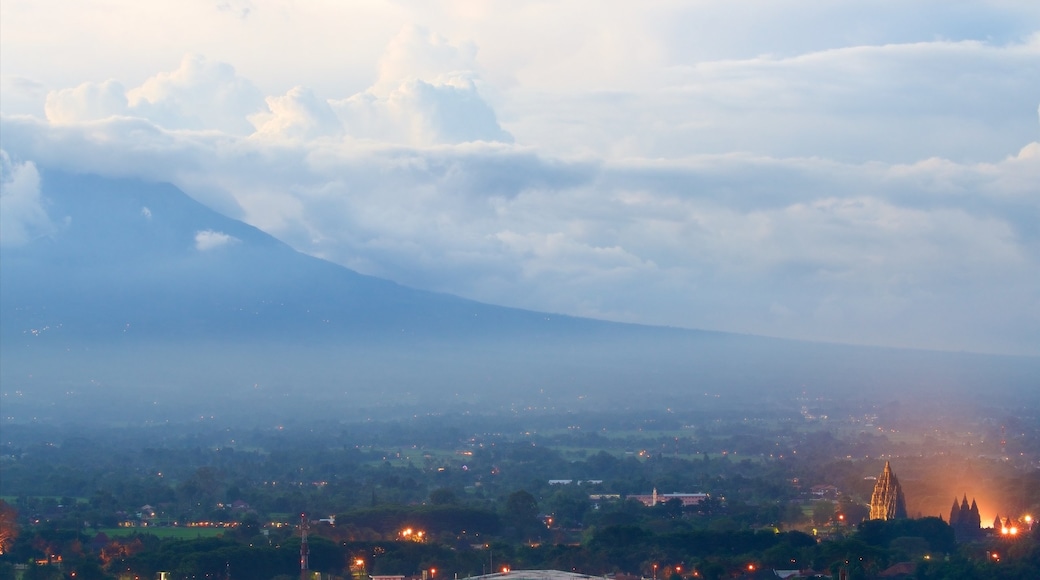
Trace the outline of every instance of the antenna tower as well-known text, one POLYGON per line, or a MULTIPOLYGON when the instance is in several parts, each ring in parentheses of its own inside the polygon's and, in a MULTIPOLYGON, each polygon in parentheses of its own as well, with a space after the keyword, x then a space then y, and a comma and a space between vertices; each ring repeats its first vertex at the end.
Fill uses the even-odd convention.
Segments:
POLYGON ((301 513, 301 531, 302 537, 300 551, 300 580, 309 580, 309 557, 308 534, 308 524, 305 513, 301 513))

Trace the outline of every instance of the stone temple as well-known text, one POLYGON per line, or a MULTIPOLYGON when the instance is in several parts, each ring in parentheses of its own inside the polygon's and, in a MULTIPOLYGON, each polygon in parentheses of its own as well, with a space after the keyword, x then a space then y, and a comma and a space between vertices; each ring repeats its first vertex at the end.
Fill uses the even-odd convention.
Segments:
POLYGON ((954 530, 955 536, 958 541, 967 541, 977 539, 982 536, 981 521, 980 513, 974 497, 969 508, 966 493, 960 503, 955 498, 950 514, 949 524, 954 530))
POLYGON ((897 478, 891 468, 890 463, 886 462, 883 472, 877 481, 871 498, 869 519, 889 520, 894 519, 907 519, 907 512, 903 492, 897 478))

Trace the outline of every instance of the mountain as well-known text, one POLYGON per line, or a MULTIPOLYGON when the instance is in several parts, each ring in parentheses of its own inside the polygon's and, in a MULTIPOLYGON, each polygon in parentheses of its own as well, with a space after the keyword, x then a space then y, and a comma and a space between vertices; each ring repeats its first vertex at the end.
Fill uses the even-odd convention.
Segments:
POLYGON ((0 385, 6 420, 166 420, 188 416, 337 416, 388 409, 517 408, 556 411, 586 408, 681 407, 732 411, 746 405, 781 405, 789 409, 799 397, 900 400, 1002 404, 1038 395, 1039 359, 830 345, 712 332, 622 324, 506 308, 401 286, 300 253, 257 229, 210 210, 171 185, 42 170, 41 193, 54 230, 22 246, 4 247, 0 256, 0 385))
POLYGON ((171 185, 45 171, 41 187, 55 231, 20 247, 5 248, 2 261, 4 336, 12 341, 44 328, 66 338, 100 341, 125 340, 127 334, 136 338, 256 338, 265 336, 312 341, 318 338, 362 337, 368 341, 385 335, 446 336, 543 332, 554 334, 604 327, 604 323, 487 305, 451 296, 408 288, 299 253, 258 229, 210 210, 171 185))

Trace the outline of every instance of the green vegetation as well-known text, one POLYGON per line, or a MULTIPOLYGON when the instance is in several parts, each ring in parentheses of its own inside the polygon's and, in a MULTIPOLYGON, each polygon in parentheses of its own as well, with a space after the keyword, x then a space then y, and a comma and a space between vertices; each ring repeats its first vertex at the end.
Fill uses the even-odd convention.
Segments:
MULTIPOLYGON (((937 496, 948 510, 949 499, 926 474, 985 473, 991 495, 1022 511, 1040 509, 1040 478, 1035 470, 950 444, 965 437, 957 432, 938 440, 935 427, 921 422, 916 433, 901 424, 899 442, 874 430, 807 420, 798 416, 754 420, 667 413, 640 418, 628 415, 568 417, 428 416, 387 423, 285 425, 275 429, 216 428, 209 424, 88 431, 18 425, 4 426, 2 493, 10 530, 0 557, 0 579, 9 577, 15 564, 61 557, 64 573, 77 572, 77 578, 112 578, 129 573, 151 579, 160 569, 179 579, 204 576, 267 579, 298 573, 301 513, 307 513, 312 568, 342 579, 368 574, 416 574, 436 567, 439 577, 467 576, 503 566, 571 570, 599 575, 615 572, 671 577, 726 578, 760 568, 811 569, 829 576, 845 569, 849 578, 871 578, 898 562, 910 562, 917 577, 1026 577, 1040 570, 1040 531, 1024 531, 1012 543, 996 537, 958 545, 948 524, 932 516, 893 522, 862 522, 868 497, 884 457, 892 456, 912 500, 937 496), (708 499, 686 507, 677 499, 650 506, 624 497, 653 491, 708 493, 708 499), (817 483, 836 486, 838 495, 825 497, 810 493, 817 483)), ((1015 444, 1026 450, 1038 436, 1035 429, 1019 431, 1015 444)), ((1026 467, 1036 458, 1022 454, 1026 467)))
POLYGON ((221 537, 229 531, 222 528, 200 527, 169 527, 151 526, 146 528, 127 527, 119 528, 102 528, 97 531, 111 538, 130 538, 140 535, 147 535, 162 539, 170 539, 187 540, 191 539, 221 537))

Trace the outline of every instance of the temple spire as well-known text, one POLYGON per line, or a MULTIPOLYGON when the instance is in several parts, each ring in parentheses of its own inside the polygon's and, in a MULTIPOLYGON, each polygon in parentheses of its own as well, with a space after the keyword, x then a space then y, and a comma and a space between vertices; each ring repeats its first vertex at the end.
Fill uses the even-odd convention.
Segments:
POLYGON ((907 518, 905 499, 897 477, 892 470, 890 464, 887 460, 882 473, 877 481, 872 495, 869 518, 885 520, 892 519, 903 519, 907 518))

